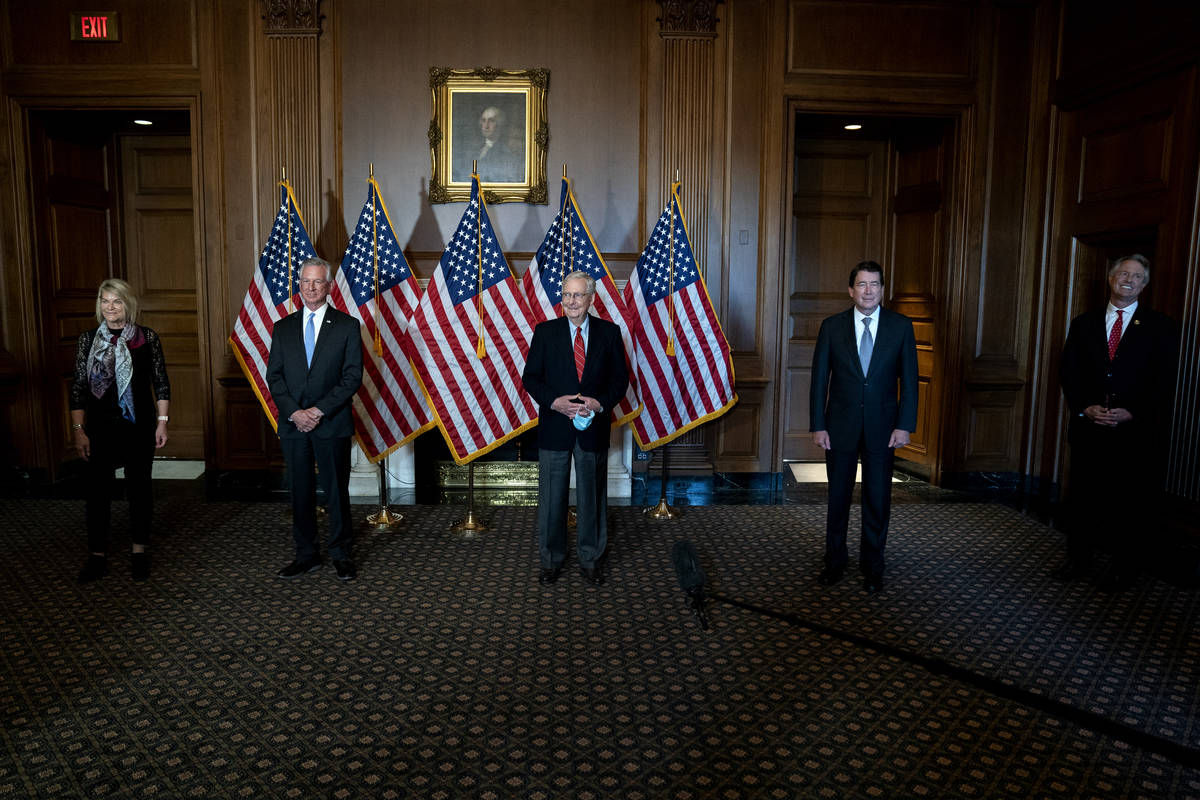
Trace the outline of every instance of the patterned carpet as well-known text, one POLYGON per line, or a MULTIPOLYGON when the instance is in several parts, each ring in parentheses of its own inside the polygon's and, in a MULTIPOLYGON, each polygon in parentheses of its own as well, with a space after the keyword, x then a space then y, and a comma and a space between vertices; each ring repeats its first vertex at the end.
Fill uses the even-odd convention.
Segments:
POLYGON ((1087 583, 1060 585, 1048 579, 1062 546, 1058 533, 1003 506, 982 504, 896 505, 889 548, 888 583, 881 596, 866 596, 855 579, 827 589, 817 585, 824 510, 821 506, 697 507, 675 522, 647 522, 636 508, 612 508, 608 583, 592 588, 572 569, 554 586, 537 585, 533 508, 488 509, 493 531, 469 538, 445 530, 463 511, 450 507, 407 507, 400 530, 359 535, 359 581, 340 585, 330 567, 292 582, 271 577, 289 558, 288 522, 283 505, 181 501, 160 505, 151 582, 131 583, 127 556, 114 558, 109 577, 88 587, 74 584, 83 553, 81 501, 21 499, 0 502, 3 625, 0 629, 0 798, 536 798, 540 799, 1010 797, 1200 797, 1200 601, 1196 593, 1147 578, 1125 595, 1104 596, 1087 583), (712 628, 704 633, 686 608, 670 563, 671 544, 683 537, 695 542, 710 581, 712 628))

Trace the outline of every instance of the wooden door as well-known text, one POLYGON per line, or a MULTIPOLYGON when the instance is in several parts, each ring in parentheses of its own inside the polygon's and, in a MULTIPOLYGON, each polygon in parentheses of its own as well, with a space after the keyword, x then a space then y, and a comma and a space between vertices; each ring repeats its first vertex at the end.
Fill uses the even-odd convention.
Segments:
POLYGON ((120 136, 119 141, 125 241, 125 274, 139 297, 139 320, 160 334, 171 384, 169 443, 156 455, 199 460, 204 458, 203 413, 204 392, 201 383, 196 255, 197 249, 193 209, 191 146, 189 136, 120 136))
POLYGON ((116 187, 116 158, 109 133, 95 132, 64 115, 51 112, 36 112, 29 115, 31 194, 34 218, 35 257, 34 272, 43 345, 43 396, 47 409, 47 431, 33 433, 49 450, 48 464, 51 480, 62 476, 64 464, 77 458, 70 438, 68 390, 73 377, 76 346, 80 333, 98 325, 94 312, 98 285, 108 276, 121 275, 119 261, 121 249, 118 193, 116 187))
POLYGON ((947 214, 947 175, 951 161, 945 129, 946 123, 913 121, 895 138, 891 186, 891 275, 885 276, 887 305, 913 319, 918 353, 919 383, 917 430, 913 434, 909 445, 897 451, 898 458, 906 460, 914 470, 936 484, 940 479, 940 437, 942 414, 942 361, 945 355, 941 338, 942 299, 945 291, 949 236, 947 214))
POLYGON ((824 452, 811 443, 809 404, 812 357, 819 326, 825 317, 850 307, 847 290, 850 268, 866 259, 883 261, 888 191, 887 141, 800 140, 796 143, 792 205, 791 268, 787 313, 791 324, 785 349, 784 404, 785 413, 784 458, 790 461, 824 461, 824 452))

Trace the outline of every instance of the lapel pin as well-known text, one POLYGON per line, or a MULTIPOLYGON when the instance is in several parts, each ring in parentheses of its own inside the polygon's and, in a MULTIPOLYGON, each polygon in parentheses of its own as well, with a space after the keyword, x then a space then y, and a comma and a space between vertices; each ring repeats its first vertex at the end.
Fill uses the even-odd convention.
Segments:
POLYGON ((1138 325, 1140 324, 1140 320, 1136 319, 1133 322, 1134 325, 1138 325))

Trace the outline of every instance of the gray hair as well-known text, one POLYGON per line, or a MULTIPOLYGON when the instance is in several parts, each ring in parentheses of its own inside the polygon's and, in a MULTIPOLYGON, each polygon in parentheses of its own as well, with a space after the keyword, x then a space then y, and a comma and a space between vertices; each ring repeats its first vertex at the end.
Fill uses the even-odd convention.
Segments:
POLYGON ((1144 268, 1147 284, 1150 278, 1151 267, 1149 259, 1142 255, 1137 253, 1132 254, 1119 257, 1112 262, 1107 271, 1107 276, 1111 277, 1121 264, 1128 261, 1132 261, 1141 265, 1144 268))
POLYGON ((564 286, 567 280, 576 279, 581 279, 585 281, 587 286, 586 293, 592 296, 595 292, 595 280, 591 275, 584 271, 580 270, 576 270, 563 277, 563 282, 564 286))
POLYGON ((304 269, 310 266, 316 265, 321 266, 325 269, 327 281, 332 281, 333 273, 333 268, 331 264, 324 259, 315 256, 306 259, 301 262, 298 274, 302 274, 304 269))

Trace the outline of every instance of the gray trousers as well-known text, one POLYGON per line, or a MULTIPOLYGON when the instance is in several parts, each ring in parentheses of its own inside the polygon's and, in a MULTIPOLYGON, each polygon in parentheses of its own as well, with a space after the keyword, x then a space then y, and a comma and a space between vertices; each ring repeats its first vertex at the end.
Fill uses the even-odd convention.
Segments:
POLYGON ((577 558, 581 568, 595 567, 604 554, 607 544, 607 449, 600 452, 586 452, 576 444, 572 451, 539 449, 538 535, 540 563, 543 568, 558 568, 564 565, 567 555, 567 513, 569 502, 570 464, 573 457, 576 475, 576 522, 577 558))

